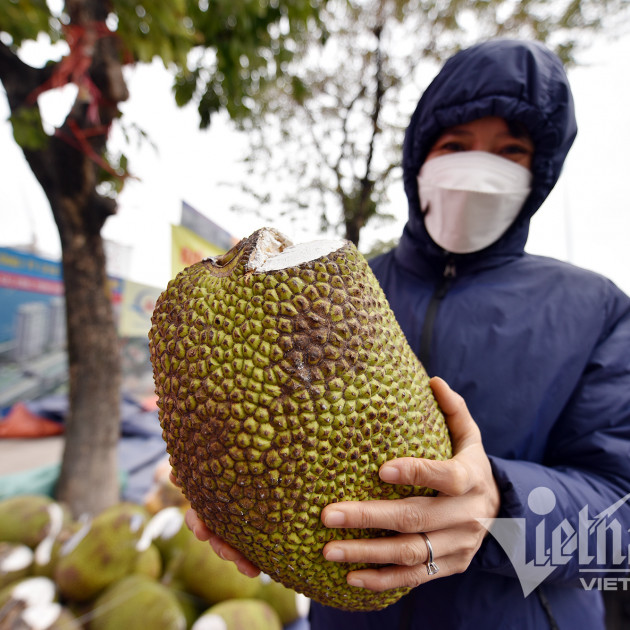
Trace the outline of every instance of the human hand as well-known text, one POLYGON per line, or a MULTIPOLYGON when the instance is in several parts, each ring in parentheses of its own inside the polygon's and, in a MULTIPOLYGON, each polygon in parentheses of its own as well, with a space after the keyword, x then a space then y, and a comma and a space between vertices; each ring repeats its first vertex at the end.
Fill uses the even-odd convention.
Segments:
POLYGON ((465 571, 479 548, 488 530, 477 519, 491 519, 497 516, 500 504, 500 496, 489 461, 482 444, 480 432, 461 396, 453 391, 441 378, 433 377, 430 382, 437 401, 444 413, 451 434, 454 456, 451 460, 440 461, 409 457, 392 460, 383 464, 378 474, 384 482, 429 487, 438 491, 437 497, 411 497, 393 500, 348 501, 329 504, 322 512, 322 523, 328 527, 359 528, 378 528, 400 532, 395 536, 372 539, 358 539, 329 542, 324 548, 324 557, 330 561, 369 563, 388 565, 380 568, 351 571, 346 578, 349 584, 378 591, 399 587, 414 587, 429 580, 465 571), (428 547, 421 533, 428 533, 439 573, 431 576, 427 572, 428 547))

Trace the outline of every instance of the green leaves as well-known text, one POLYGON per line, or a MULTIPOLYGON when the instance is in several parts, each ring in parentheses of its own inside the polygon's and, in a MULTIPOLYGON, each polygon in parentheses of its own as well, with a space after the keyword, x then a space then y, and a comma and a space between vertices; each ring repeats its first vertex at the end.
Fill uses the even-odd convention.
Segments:
POLYGON ((192 100, 196 90, 199 76, 199 70, 190 71, 186 69, 177 74, 173 88, 176 104, 180 107, 182 107, 192 100))
POLYGON ((176 100, 181 105, 191 101, 197 102, 202 126, 207 126, 214 112, 225 109, 233 119, 240 120, 263 113, 268 88, 290 72, 290 62, 304 49, 309 36, 322 34, 318 19, 320 8, 326 4, 326 0, 213 0, 208 3, 188 0, 188 14, 201 40, 199 44, 212 53, 200 55, 178 74, 175 86, 176 100))
POLYGON ((120 193, 124 186, 126 179, 130 176, 128 170, 128 157, 124 154, 106 154, 102 165, 98 170, 97 177, 98 181, 97 188, 98 192, 103 196, 114 198, 120 193))
POLYGON ((113 0, 112 5, 116 23, 116 32, 135 60, 149 63, 156 57, 161 58, 166 68, 173 64, 180 67, 185 65, 189 51, 200 39, 196 34, 192 22, 187 14, 186 0, 172 0, 166 3, 158 0, 144 0, 140 2, 133 0, 113 0))
POLYGON ((0 21, 0 31, 10 35, 14 47, 18 47, 26 40, 35 40, 40 33, 47 33, 52 36, 52 30, 58 31, 59 23, 54 20, 49 10, 46 0, 3 0, 0 21))
MULTIPOLYGON (((323 39, 325 32, 319 20, 319 13, 329 0, 172 0, 166 3, 161 0, 110 0, 106 26, 120 38, 123 63, 136 61, 149 63, 157 56, 175 75, 174 94, 177 105, 182 106, 192 101, 198 105, 202 127, 208 125, 213 114, 223 108, 237 121, 259 113, 265 109, 264 98, 268 88, 284 75, 291 75, 291 63, 304 48, 310 37, 323 39)), ((14 50, 27 40, 34 40, 43 32, 53 41, 65 38, 63 25, 71 25, 71 16, 61 11, 51 14, 46 0, 4 0, 0 31, 9 34, 14 50)), ((305 95, 303 87, 295 83, 296 98, 301 101, 305 95)))

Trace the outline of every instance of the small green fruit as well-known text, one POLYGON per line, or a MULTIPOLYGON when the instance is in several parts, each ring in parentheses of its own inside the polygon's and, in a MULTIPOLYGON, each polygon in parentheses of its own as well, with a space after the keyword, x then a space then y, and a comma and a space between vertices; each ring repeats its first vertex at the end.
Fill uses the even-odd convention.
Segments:
POLYGON ((34 554, 30 547, 17 543, 12 543, 0 542, 0 588, 27 577, 32 567, 34 554))
POLYGON ((54 570, 54 579, 58 586, 60 593, 67 599, 80 602, 94 597, 108 586, 134 571, 141 551, 138 546, 145 525, 149 518, 149 514, 143 507, 129 503, 121 503, 105 510, 97 516, 72 538, 62 548, 54 570))
POLYGON ((213 550, 207 542, 202 542, 195 539, 189 541, 173 570, 173 578, 182 584, 187 592, 202 599, 208 604, 215 604, 226 600, 252 597, 257 591, 259 587, 259 580, 247 577, 239 572, 235 565, 220 558, 213 550))
POLYGON ((259 589, 255 595, 256 598, 267 602, 277 613, 281 621, 283 626, 285 626, 301 618, 305 618, 308 613, 310 602, 304 595, 297 593, 292 589, 287 588, 278 582, 271 580, 267 575, 261 575, 261 584, 259 589))
POLYGON ((45 495, 20 495, 0 501, 0 541, 22 543, 34 549, 50 532, 52 528, 60 527, 70 520, 70 513, 66 507, 45 495))
POLYGON ((223 602, 212 607, 200 616, 190 630, 282 630, 282 623, 273 608, 263 601, 255 599, 246 599, 242 600, 232 600, 223 602))
POLYGON ((109 586, 96 600, 91 615, 90 630, 186 630, 186 617, 175 595, 165 586, 146 576, 140 575, 130 575, 109 586))

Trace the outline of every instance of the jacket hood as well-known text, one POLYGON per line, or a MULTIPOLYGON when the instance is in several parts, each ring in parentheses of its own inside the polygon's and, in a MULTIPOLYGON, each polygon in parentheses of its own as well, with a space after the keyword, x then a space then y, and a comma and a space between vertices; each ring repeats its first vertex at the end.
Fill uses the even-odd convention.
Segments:
POLYGON ((403 148, 403 181, 409 204, 409 219, 402 240, 412 238, 414 249, 420 246, 443 253, 428 236, 420 210, 417 183, 417 175, 432 145, 446 128, 487 116, 499 116, 510 122, 519 122, 526 127, 534 142, 532 190, 515 222, 498 241, 484 250, 504 253, 522 251, 526 243, 530 219, 549 194, 558 179, 565 159, 577 132, 573 100, 567 77, 560 59, 539 42, 513 40, 491 40, 461 51, 449 59, 425 91, 416 108, 406 132, 403 148))

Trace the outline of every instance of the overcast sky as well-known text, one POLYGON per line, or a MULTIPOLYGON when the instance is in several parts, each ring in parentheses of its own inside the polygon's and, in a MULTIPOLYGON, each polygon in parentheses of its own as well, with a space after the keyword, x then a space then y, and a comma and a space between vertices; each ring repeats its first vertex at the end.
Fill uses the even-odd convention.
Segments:
MULTIPOLYGON (((228 211, 235 191, 221 182, 235 182, 245 174, 238 161, 244 154, 246 141, 218 116, 208 131, 199 131, 195 108, 176 109, 170 91, 171 79, 160 64, 139 67, 129 71, 130 100, 124 105, 123 121, 140 125, 158 147, 157 153, 149 145, 129 147, 130 169, 139 178, 129 182, 119 199, 119 213, 107 221, 102 235, 130 248, 129 279, 162 288, 170 278, 170 224, 179 222, 181 203, 183 199, 240 238, 263 225, 251 215, 237 215, 228 211)), ((605 41, 582 55, 583 66, 568 72, 576 102, 579 132, 557 187, 533 220, 528 251, 551 256, 603 273, 630 294, 630 197, 627 186, 630 180, 630 126, 627 119, 630 108, 630 36, 616 42, 605 41)), ((8 109, 4 95, 0 99, 0 245, 24 244, 33 241, 50 257, 60 256, 59 240, 48 203, 13 140, 7 119, 8 109)), ((406 205, 401 182, 391 196, 391 211, 398 218, 391 226, 363 232, 366 243, 377 236, 383 240, 399 235, 406 218, 406 205)), ((47 95, 42 102, 49 125, 60 123, 73 96, 71 87, 64 92, 47 95)), ((306 235, 292 233, 292 226, 278 222, 274 225, 296 240, 303 240, 306 235)), ((39 52, 35 45, 27 53, 33 62, 39 52)), ((120 134, 115 130, 111 140, 120 145, 120 134)), ((314 231, 309 238, 319 237, 314 231)))

